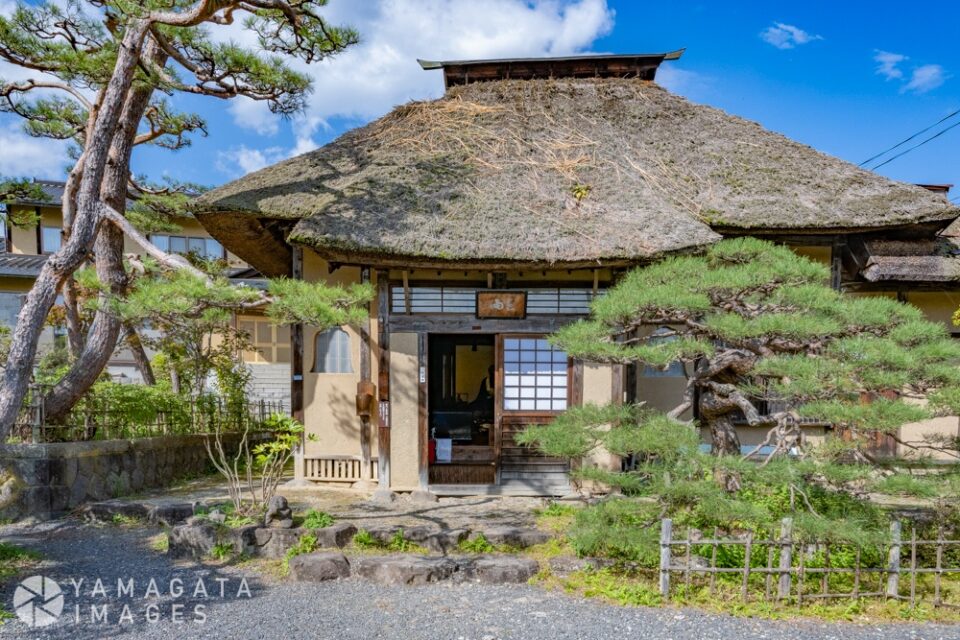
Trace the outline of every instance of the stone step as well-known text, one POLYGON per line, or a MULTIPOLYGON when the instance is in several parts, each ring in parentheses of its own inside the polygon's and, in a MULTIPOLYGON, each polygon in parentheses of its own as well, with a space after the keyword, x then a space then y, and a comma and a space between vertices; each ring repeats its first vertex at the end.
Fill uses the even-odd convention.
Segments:
POLYGON ((340 553, 321 552, 296 556, 289 560, 290 575, 293 580, 304 582, 317 582, 342 579, 353 576, 384 585, 421 585, 445 581, 458 583, 469 582, 492 584, 508 584, 525 583, 539 571, 539 564, 535 559, 508 555, 448 556, 427 556, 411 554, 347 557, 340 553))

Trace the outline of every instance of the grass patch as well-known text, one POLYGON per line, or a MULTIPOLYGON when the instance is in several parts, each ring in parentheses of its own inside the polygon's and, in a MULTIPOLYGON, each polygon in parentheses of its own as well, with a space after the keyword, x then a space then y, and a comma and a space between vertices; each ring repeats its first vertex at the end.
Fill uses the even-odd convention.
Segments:
POLYGON ((371 549, 380 547, 380 542, 372 536, 368 530, 360 529, 353 538, 353 544, 360 549, 371 549))
POLYGON ((115 513, 111 518, 110 523, 116 526, 127 527, 133 527, 142 525, 144 522, 141 518, 120 513, 115 513))
POLYGON ((483 533, 478 533, 477 535, 469 539, 461 541, 458 546, 460 551, 467 553, 477 553, 475 554, 491 553, 495 551, 496 547, 487 540, 483 533))
POLYGON ((335 519, 328 513, 311 508, 305 513, 302 525, 303 528, 312 529, 316 529, 325 528, 331 526, 335 523, 335 519))
MULTIPOLYGON (((868 624, 880 622, 929 622, 952 623, 960 622, 960 611, 944 608, 935 608, 923 602, 912 608, 908 602, 872 598, 868 599, 840 599, 833 601, 808 601, 798 607, 795 599, 768 603, 757 593, 750 602, 742 602, 739 576, 726 580, 718 576, 715 593, 711 594, 708 586, 694 585, 688 592, 682 582, 676 584, 671 599, 667 602, 660 596, 655 572, 631 572, 615 568, 606 568, 597 570, 588 569, 574 572, 565 577, 557 576, 545 570, 534 581, 549 589, 559 589, 569 594, 598 599, 622 606, 660 606, 667 605, 693 607, 721 614, 770 619, 813 618, 828 621, 868 624)), ((960 588, 960 581, 951 581, 953 588, 960 588)), ((948 581, 944 579, 944 586, 948 589, 948 581)))
POLYGON ((233 544, 228 542, 218 542, 210 549, 210 556, 216 560, 223 561, 231 557, 234 551, 233 544))
POLYGON ((167 553, 169 549, 169 540, 167 531, 164 531, 153 536, 149 540, 149 548, 154 551, 160 553, 167 553))
POLYGON ((554 502, 550 502, 546 507, 534 510, 537 526, 556 535, 565 533, 570 530, 578 513, 582 508, 573 505, 554 502))
POLYGON ((288 550, 285 555, 282 566, 282 574, 285 575, 289 572, 289 561, 296 556, 311 553, 319 548, 318 538, 311 534, 305 534, 300 536, 297 543, 288 550))
POLYGON ((402 528, 394 534, 385 546, 385 549, 392 552, 405 553, 424 553, 428 552, 425 548, 405 538, 402 528))
POLYGON ((0 579, 5 579, 17 575, 38 562, 41 556, 38 552, 20 547, 9 543, 0 542, 0 579))
POLYGON ((409 540, 405 537, 402 529, 397 530, 389 540, 385 543, 376 538, 368 531, 362 529, 357 532, 353 539, 353 544, 357 549, 366 550, 379 550, 400 553, 428 553, 427 549, 409 540))

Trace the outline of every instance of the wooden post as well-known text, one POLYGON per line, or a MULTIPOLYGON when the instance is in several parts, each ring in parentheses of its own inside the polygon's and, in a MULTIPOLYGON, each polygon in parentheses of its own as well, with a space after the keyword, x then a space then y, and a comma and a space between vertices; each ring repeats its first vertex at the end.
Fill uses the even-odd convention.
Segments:
POLYGON ((838 237, 833 242, 831 253, 831 287, 837 291, 841 291, 843 282, 843 253, 847 243, 838 237))
POLYGON ((916 599, 917 565, 917 551, 916 530, 915 526, 911 528, 911 551, 910 584, 910 603, 911 607, 915 607, 916 599))
POLYGON ((774 544, 767 547, 768 551, 767 555, 766 572, 764 576, 764 595, 765 601, 769 601, 771 597, 771 584, 774 553, 775 553, 774 544))
POLYGON ((784 599, 789 598, 791 587, 792 547, 792 528, 793 522, 791 518, 783 518, 781 522, 780 542, 779 577, 778 586, 778 599, 784 599))
POLYGON ((853 595, 854 599, 859 598, 860 591, 861 571, 861 547, 858 545, 856 549, 855 564, 854 578, 853 595))
POLYGON ((943 540, 943 530, 941 526, 938 530, 936 553, 934 606, 941 606, 941 589, 942 563, 944 547, 943 540))
POLYGON ((428 421, 428 394, 427 373, 428 351, 428 334, 421 332, 418 336, 418 387, 419 457, 419 490, 424 491, 429 491, 429 457, 428 450, 429 444, 428 421))
POLYGON ((717 527, 714 527, 713 532, 713 540, 711 554, 710 590, 711 596, 715 594, 716 576, 717 558, 718 546, 717 542, 719 531, 717 527))
POLYGON ((890 525, 891 544, 888 556, 888 575, 886 593, 887 598, 897 598, 899 595, 899 584, 901 541, 901 526, 899 521, 895 521, 890 525))
POLYGON ((742 598, 745 603, 749 601, 749 591, 748 593, 750 571, 753 534, 749 533, 745 546, 744 569, 742 585, 742 598))
MULTIPOLYGON (((371 436, 370 415, 361 415, 360 443, 361 465, 361 481, 368 482, 372 479, 371 452, 371 436)), ((367 308, 367 317, 361 324, 359 329, 360 335, 360 376, 361 382, 371 382, 371 374, 370 323, 369 313, 371 309, 368 303, 367 308)), ((362 266, 360 272, 360 282, 367 285, 370 281, 370 270, 369 266, 362 266)))
POLYGON ((828 543, 824 543, 824 571, 821 576, 821 592, 824 596, 828 593, 829 581, 830 558, 829 551, 830 548, 828 543))
POLYGON ((390 479, 390 367, 389 332, 390 303, 389 292, 389 275, 387 271, 382 270, 377 272, 378 306, 378 342, 379 352, 378 375, 378 414, 379 418, 378 429, 378 487, 383 490, 389 490, 391 484, 390 479))
POLYGON ((661 520, 660 547, 659 585, 660 593, 665 599, 669 599, 670 593, 670 576, 671 554, 672 520, 668 518, 661 520))
MULTIPOLYGON (((291 326, 290 338, 291 348, 291 377, 290 406, 291 416, 301 424, 305 424, 304 399, 304 383, 303 379, 304 367, 304 327, 302 323, 298 323, 291 326)), ((292 255, 291 270, 291 279, 298 280, 303 280, 303 249, 297 245, 293 245, 291 251, 292 255)), ((294 453, 294 479, 300 479, 304 478, 304 468, 303 464, 306 432, 304 433, 294 453)))

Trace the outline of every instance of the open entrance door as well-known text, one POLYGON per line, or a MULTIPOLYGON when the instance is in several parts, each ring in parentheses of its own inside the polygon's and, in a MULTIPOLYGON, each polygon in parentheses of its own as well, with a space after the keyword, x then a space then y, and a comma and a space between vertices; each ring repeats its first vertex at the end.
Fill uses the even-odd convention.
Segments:
POLYGON ((495 454, 498 464, 498 483, 504 492, 540 495, 564 495, 570 492, 568 463, 561 459, 548 457, 533 448, 516 443, 516 435, 528 425, 548 423, 568 407, 571 395, 572 363, 564 352, 551 346, 544 336, 524 334, 502 334, 497 336, 497 373, 495 421, 497 426, 495 454))
POLYGON ((495 431, 496 359, 494 335, 430 334, 428 348, 428 449, 429 481, 431 485, 493 485, 496 481, 495 431))

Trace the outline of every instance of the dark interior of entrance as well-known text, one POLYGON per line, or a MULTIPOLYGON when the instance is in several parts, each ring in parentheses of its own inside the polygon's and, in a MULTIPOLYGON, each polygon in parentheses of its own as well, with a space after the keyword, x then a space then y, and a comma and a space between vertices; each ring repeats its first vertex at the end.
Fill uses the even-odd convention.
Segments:
POLYGON ((430 335, 428 349, 428 389, 429 478, 431 484, 491 484, 495 482, 496 472, 494 447, 495 429, 495 354, 494 335, 430 335))

